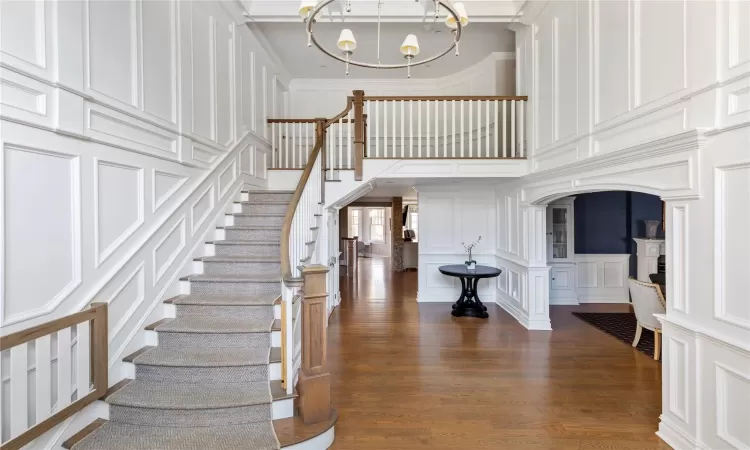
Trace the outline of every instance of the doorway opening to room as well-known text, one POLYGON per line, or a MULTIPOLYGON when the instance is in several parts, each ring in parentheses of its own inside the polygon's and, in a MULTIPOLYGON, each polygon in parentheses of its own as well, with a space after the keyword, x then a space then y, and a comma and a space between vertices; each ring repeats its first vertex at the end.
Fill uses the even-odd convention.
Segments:
POLYGON ((667 272, 665 237, 665 208, 661 198, 655 195, 629 191, 600 191, 580 193, 556 199, 547 205, 547 261, 550 268, 550 317, 554 330, 573 320, 582 320, 656 360, 660 360, 661 346, 661 325, 653 314, 666 314, 667 272))

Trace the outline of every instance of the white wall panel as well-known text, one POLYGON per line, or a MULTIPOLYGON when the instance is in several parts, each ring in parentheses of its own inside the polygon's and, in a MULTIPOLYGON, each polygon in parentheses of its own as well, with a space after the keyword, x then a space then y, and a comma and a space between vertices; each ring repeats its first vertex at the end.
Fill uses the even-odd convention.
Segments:
POLYGON ((92 90, 129 105, 139 106, 138 91, 139 82, 138 75, 138 33, 137 10, 139 3, 133 0, 121 1, 105 1, 86 1, 87 38, 86 43, 88 47, 88 87, 92 90))
POLYGON ((52 68, 49 63, 50 48, 52 41, 48 30, 52 16, 52 3, 40 0, 31 0, 27 1, 3 1, 0 5, 0 56, 2 61, 21 67, 38 75, 48 75, 52 68))
POLYGON ((167 1, 160 1, 148 0, 141 3, 142 21, 143 111, 168 122, 177 124, 177 65, 176 34, 177 30, 176 15, 176 3, 167 1))
POLYGON ((154 285, 158 283, 185 246, 186 244, 186 225, 185 217, 182 217, 166 234, 157 244, 153 252, 153 264, 154 272, 153 281, 154 285))
POLYGON ((594 47, 593 54, 595 85, 594 103, 596 123, 601 123, 619 116, 630 110, 631 76, 630 54, 629 47, 630 43, 631 13, 629 2, 621 0, 594 2, 594 47))
POLYGON ((227 146, 231 144, 234 138, 233 125, 233 78, 234 74, 233 57, 234 53, 233 49, 234 25, 231 21, 219 20, 215 23, 215 74, 216 80, 215 84, 216 94, 216 141, 221 144, 227 146))
POLYGON ((634 14, 635 52, 634 56, 635 76, 635 107, 657 100, 686 88, 686 65, 687 1, 639 1, 633 2, 634 14))
POLYGON ((109 327, 109 338, 110 340, 119 333, 134 313, 143 303, 145 299, 145 266, 142 262, 117 289, 115 293, 107 300, 108 306, 108 315, 112 319, 108 321, 109 327))
POLYGON ((192 68, 192 128, 192 132, 211 141, 215 138, 215 120, 216 114, 214 98, 216 85, 214 69, 216 41, 214 29, 216 25, 213 17, 208 9, 210 5, 208 2, 191 2, 192 14, 191 24, 192 68))
POLYGON ((156 170, 152 170, 152 212, 154 212, 167 202, 182 186, 188 180, 187 176, 156 170))
POLYGON ((21 320, 27 315, 35 314, 46 308, 53 308, 67 297, 81 282, 81 216, 80 159, 74 155, 48 150, 5 143, 2 148, 3 158, 3 220, 4 262, 3 285, 4 307, 2 311, 4 323, 21 320), (43 184, 39 180, 40 176, 45 178, 43 184))
POLYGON ((142 168, 106 161, 97 161, 95 179, 95 224, 96 266, 100 265, 110 256, 144 223, 144 180, 142 168))
MULTIPOLYGON (((579 303, 630 303, 628 283, 630 254, 575 254, 575 280, 568 280, 571 286, 574 282, 579 303)), ((553 283, 557 283, 564 272, 558 272, 553 283)))

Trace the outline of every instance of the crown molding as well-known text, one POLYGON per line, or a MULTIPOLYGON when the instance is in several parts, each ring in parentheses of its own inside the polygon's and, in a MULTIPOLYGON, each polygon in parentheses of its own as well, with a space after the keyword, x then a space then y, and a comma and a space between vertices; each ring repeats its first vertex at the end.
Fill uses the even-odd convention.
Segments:
MULTIPOLYGON (((249 13, 251 18, 255 22, 301 22, 298 12, 299 0, 242 0, 242 3, 249 13)), ((520 2, 512 0, 463 0, 472 22, 511 22, 516 18, 520 2)), ((321 16, 322 20, 356 22, 377 22, 377 0, 352 0, 352 13, 346 13, 341 3, 337 2, 332 4, 324 10, 321 16)), ((423 21, 426 16, 431 14, 431 10, 427 10, 422 5, 426 1, 402 0, 386 0, 383 5, 381 16, 383 22, 401 22, 414 23, 423 21)))

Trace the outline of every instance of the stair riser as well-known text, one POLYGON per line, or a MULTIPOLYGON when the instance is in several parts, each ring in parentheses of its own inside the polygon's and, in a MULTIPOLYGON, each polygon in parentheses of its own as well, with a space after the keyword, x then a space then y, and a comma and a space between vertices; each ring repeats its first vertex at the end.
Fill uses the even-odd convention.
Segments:
POLYGON ((274 309, 269 306, 233 306, 201 305, 176 305, 176 316, 180 318, 191 317, 216 318, 224 318, 228 319, 235 318, 255 321, 268 320, 269 325, 274 319, 274 309))
POLYGON ((279 293, 280 288, 280 282, 265 282, 261 283, 257 282, 203 282, 191 281, 190 290, 191 294, 214 295, 249 295, 279 293))
POLYGON ((255 203, 242 203, 242 212, 247 214, 268 213, 285 214, 288 206, 287 204, 277 204, 255 203))
POLYGON ((176 367, 166 366, 136 365, 136 376, 138 380, 145 380, 158 382, 181 383, 236 383, 264 381, 269 379, 269 369, 268 365, 230 367, 176 367))
POLYGON ((293 196, 293 193, 250 193, 248 197, 248 202, 262 202, 266 201, 281 202, 290 202, 293 196))
POLYGON ((267 245, 223 245, 219 244, 215 246, 215 256, 269 256, 278 257, 280 254, 280 245, 271 244, 267 245))
POLYGON ((284 216, 234 216, 233 224, 237 226, 276 226, 281 227, 283 224, 284 216))
POLYGON ((234 425, 238 424, 259 422, 272 420, 271 404, 258 405, 215 409, 201 409, 189 410, 141 408, 110 405, 110 421, 121 422, 135 425, 173 427, 190 427, 234 425))
POLYGON ((267 241, 279 241, 281 234, 281 227, 277 229, 258 229, 254 230, 250 229, 225 229, 225 240, 244 240, 267 241))
POLYGON ((281 275, 281 265, 277 262, 261 262, 257 263, 253 262, 211 262, 203 261, 203 273, 209 275, 244 275, 267 274, 273 273, 281 275))
POLYGON ((216 333, 186 333, 158 332, 158 345, 166 349, 217 348, 267 348, 271 346, 272 342, 270 333, 224 333, 220 334, 216 333))

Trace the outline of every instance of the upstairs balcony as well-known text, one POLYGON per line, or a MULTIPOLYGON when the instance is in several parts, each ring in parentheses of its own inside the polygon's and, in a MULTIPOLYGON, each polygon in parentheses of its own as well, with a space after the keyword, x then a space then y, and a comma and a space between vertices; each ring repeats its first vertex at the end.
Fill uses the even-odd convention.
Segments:
MULTIPOLYGON (((526 154, 526 97, 480 96, 432 96, 428 97, 368 96, 362 91, 355 91, 346 99, 346 106, 338 116, 325 119, 322 148, 326 182, 345 182, 331 191, 344 195, 363 182, 379 178, 514 178, 525 175, 529 170, 526 154)), ((316 124, 321 118, 282 118, 268 120, 273 152, 269 185, 273 188, 294 188, 315 144, 316 124)), ((334 194, 328 200, 339 196, 334 194)))

